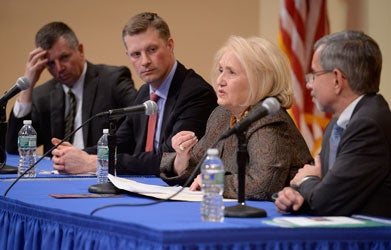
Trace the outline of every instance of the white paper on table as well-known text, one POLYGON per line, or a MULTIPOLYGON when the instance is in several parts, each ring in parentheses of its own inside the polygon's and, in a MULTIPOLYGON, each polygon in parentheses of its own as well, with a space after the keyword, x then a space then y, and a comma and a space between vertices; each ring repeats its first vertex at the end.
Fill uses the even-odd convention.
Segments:
POLYGON ((279 224, 283 224, 287 223, 296 226, 328 226, 349 225, 355 225, 364 224, 365 222, 355 219, 349 217, 341 216, 330 216, 308 217, 302 217, 298 216, 300 217, 285 217, 275 218, 272 222, 279 224))
MULTIPOLYGON (((180 186, 162 186, 146 184, 142 183, 132 180, 115 176, 109 174, 108 177, 111 182, 118 188, 124 190, 135 193, 160 199, 165 199, 171 196, 183 188, 180 186)), ((182 191, 170 199, 172 200, 185 201, 202 201, 202 191, 190 191, 188 187, 185 187, 182 191)), ((230 199, 224 199, 224 201, 237 201, 230 199)))

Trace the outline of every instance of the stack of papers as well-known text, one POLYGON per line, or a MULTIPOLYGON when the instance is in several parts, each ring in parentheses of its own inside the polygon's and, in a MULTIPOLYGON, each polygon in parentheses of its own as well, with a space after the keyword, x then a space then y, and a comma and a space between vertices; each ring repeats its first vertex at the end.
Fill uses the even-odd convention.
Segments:
MULTIPOLYGON (((142 195, 156 198, 161 199, 166 199, 182 201, 202 201, 202 191, 190 191, 188 187, 184 188, 180 186, 163 186, 153 185, 141 183, 136 181, 115 176, 109 174, 108 177, 111 182, 118 188, 126 191, 136 193, 142 195)), ((224 199, 224 201, 237 201, 230 199, 224 199)))
POLYGON ((299 216, 288 216, 286 217, 279 217, 272 220, 268 220, 264 221, 264 223, 282 227, 357 227, 380 226, 390 226, 391 221, 387 223, 383 221, 376 220, 376 218, 370 219, 373 217, 368 217, 362 218, 358 216, 355 218, 344 216, 319 216, 315 217, 307 216, 309 217, 299 216))

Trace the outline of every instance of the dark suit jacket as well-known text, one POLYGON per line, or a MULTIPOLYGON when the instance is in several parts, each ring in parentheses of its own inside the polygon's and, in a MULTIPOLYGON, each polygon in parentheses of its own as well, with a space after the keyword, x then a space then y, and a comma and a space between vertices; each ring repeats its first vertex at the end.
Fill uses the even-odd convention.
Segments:
MULTIPOLYGON (((156 152, 145 152, 148 116, 142 114, 138 115, 129 115, 117 130, 117 140, 118 150, 116 170, 118 174, 150 174, 159 175, 159 168, 162 152, 172 152, 171 138, 177 133, 184 130, 194 131, 197 137, 200 138, 204 135, 207 120, 210 114, 217 104, 217 99, 213 88, 200 76, 190 69, 186 69, 183 65, 178 62, 177 68, 173 77, 166 102, 163 117, 159 147, 156 152)), ((135 104, 141 104, 149 99, 149 84, 144 84, 140 89, 136 98, 135 104)))
MULTIPOLYGON (((52 148, 51 138, 56 137, 62 139, 64 136, 64 130, 65 94, 61 84, 52 78, 51 80, 33 89, 32 108, 31 113, 25 117, 20 118, 16 118, 11 110, 8 126, 6 142, 6 148, 9 153, 18 154, 17 143, 18 133, 23 124, 23 120, 28 119, 32 119, 32 124, 37 132, 37 145, 44 145, 44 153, 52 148)), ((82 122, 84 122, 95 114, 112 109, 126 107, 132 105, 137 91, 135 90, 130 71, 127 67, 120 67, 104 65, 96 65, 88 62, 84 85, 82 111, 82 122)), ((85 147, 95 146, 102 133, 103 128, 108 128, 108 121, 104 118, 95 118, 83 127, 83 136, 85 147)))
POLYGON ((346 128, 343 133, 338 147, 336 160, 332 169, 328 170, 329 138, 336 119, 332 120, 326 129, 323 140, 321 156, 323 180, 309 179, 302 184, 299 191, 304 196, 306 201, 305 208, 312 213, 322 215, 337 215, 366 214, 387 217, 391 217, 391 114, 388 104, 381 95, 366 95, 358 103, 346 128))

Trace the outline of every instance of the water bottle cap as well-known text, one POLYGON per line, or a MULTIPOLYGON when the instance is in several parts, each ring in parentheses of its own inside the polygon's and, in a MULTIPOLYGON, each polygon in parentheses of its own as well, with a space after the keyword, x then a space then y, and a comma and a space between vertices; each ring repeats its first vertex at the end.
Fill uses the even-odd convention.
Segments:
POLYGON ((109 129, 103 129, 103 134, 108 134, 109 133, 109 129))
POLYGON ((30 120, 24 120, 23 123, 25 125, 31 125, 32 123, 32 121, 30 120))
POLYGON ((213 155, 217 156, 218 154, 219 153, 217 148, 210 148, 207 150, 207 154, 209 155, 213 155))

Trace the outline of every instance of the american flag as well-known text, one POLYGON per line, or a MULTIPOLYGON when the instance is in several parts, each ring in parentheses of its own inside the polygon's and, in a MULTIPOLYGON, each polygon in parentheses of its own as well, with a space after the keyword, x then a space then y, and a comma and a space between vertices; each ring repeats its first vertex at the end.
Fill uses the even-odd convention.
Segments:
POLYGON ((311 71, 311 62, 313 51, 313 45, 316 40, 329 33, 329 25, 327 13, 327 0, 281 0, 279 20, 279 45, 289 58, 292 68, 292 72, 294 95, 294 103, 292 107, 289 111, 297 126, 301 132, 313 156, 320 151, 322 137, 324 129, 328 122, 329 118, 324 113, 319 111, 313 103, 310 93, 306 88, 306 83, 304 79, 304 74, 311 71))

